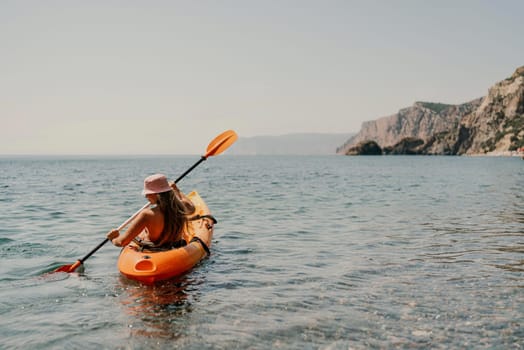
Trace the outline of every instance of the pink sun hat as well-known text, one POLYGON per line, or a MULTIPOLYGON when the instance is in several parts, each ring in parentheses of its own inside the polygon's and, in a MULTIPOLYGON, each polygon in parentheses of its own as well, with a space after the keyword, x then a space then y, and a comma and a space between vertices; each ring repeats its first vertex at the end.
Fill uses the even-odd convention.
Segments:
POLYGON ((148 194, 156 194, 166 192, 172 190, 169 184, 165 175, 161 174, 156 174, 147 177, 144 181, 144 188, 142 192, 144 196, 148 194))

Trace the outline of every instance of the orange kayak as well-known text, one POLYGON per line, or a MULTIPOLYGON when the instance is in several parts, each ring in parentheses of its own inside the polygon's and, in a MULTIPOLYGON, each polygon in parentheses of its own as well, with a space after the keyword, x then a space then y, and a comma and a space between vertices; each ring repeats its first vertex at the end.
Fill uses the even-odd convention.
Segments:
POLYGON ((141 252, 137 244, 132 243, 122 249, 117 264, 121 273, 128 278, 148 284, 167 279, 183 274, 192 268, 205 257, 209 254, 209 248, 211 244, 213 232, 213 219, 206 204, 195 190, 187 195, 196 207, 196 211, 192 215, 187 228, 183 233, 183 238, 188 244, 182 247, 165 251, 149 251, 145 249, 141 252))

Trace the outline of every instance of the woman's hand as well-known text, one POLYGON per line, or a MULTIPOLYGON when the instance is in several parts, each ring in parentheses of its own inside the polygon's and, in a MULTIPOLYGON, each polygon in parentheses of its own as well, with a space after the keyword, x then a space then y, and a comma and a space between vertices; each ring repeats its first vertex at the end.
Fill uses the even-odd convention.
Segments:
POLYGON ((188 197, 182 192, 180 190, 174 182, 170 184, 170 185, 178 199, 184 204, 186 213, 188 215, 192 213, 194 213, 195 209, 194 205, 188 197))
POLYGON ((113 240, 119 236, 119 231, 116 229, 111 230, 107 235, 106 238, 112 242, 113 240))
POLYGON ((120 230, 114 229, 108 233, 106 237, 110 241, 116 246, 120 247, 122 243, 118 242, 113 241, 120 236, 119 231, 120 230))
POLYGON ((180 191, 176 184, 176 182, 175 184, 174 182, 170 184, 170 186, 176 194, 180 196, 180 191))

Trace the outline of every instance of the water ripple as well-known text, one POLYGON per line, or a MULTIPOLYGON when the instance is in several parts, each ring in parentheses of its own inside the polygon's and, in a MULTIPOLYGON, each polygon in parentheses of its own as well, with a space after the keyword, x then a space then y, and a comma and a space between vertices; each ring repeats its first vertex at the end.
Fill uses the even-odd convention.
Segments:
POLYGON ((7 348, 244 348, 340 349, 389 348, 518 348, 523 337, 524 203, 522 162, 502 158, 414 157, 219 157, 197 169, 179 185, 184 190, 198 189, 218 220, 210 256, 185 276, 148 287, 121 277, 115 266, 119 250, 107 244, 85 262, 85 273, 49 273, 62 264, 70 264, 91 250, 112 229, 143 205, 140 189, 143 177, 155 171, 178 175, 195 161, 185 156, 102 159, 34 159, 10 160, 1 175, 3 222, 0 232, 0 301, 2 345, 7 348))

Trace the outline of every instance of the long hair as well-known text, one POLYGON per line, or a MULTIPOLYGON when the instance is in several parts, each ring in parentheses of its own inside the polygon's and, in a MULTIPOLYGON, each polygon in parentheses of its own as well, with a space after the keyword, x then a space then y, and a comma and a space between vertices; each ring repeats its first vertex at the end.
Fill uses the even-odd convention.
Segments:
POLYGON ((156 244, 160 246, 169 243, 173 243, 182 239, 182 232, 188 222, 186 215, 192 214, 186 209, 186 206, 178 199, 173 190, 158 194, 158 200, 157 204, 164 215, 164 225, 160 240, 156 244))

